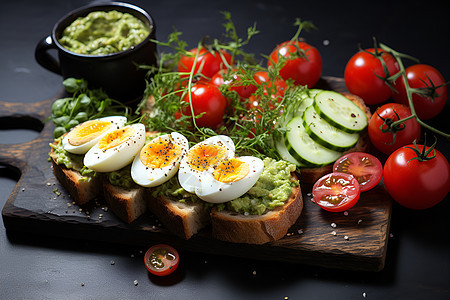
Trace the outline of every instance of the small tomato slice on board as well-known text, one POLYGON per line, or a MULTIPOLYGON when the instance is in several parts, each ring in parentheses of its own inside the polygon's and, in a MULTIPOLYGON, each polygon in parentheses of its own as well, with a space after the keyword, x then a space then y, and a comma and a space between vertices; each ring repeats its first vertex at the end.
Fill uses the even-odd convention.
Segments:
POLYGON ((358 182, 360 186, 360 191, 364 192, 373 188, 381 181, 383 172, 383 167, 380 161, 374 156, 370 154, 361 152, 352 152, 343 156, 336 161, 333 166, 333 172, 349 173, 355 177, 358 182))
POLYGON ((150 273, 159 276, 165 276, 170 274, 176 270, 178 266, 179 262, 179 255, 176 249, 168 245, 164 244, 160 244, 152 246, 148 249, 144 256, 144 260, 146 267, 150 273))
POLYGON ((322 176, 314 185, 312 191, 314 202, 323 209, 332 212, 341 212, 349 209, 355 205, 359 199, 360 193, 360 187, 358 182, 352 174, 335 172, 322 176))

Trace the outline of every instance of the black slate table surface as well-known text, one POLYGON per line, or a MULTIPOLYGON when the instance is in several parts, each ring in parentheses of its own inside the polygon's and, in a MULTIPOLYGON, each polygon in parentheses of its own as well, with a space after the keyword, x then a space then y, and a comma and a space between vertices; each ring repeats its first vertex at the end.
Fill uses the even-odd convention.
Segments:
MULTIPOLYGON (((450 259, 448 255, 450 248, 448 213, 450 204, 448 195, 439 205, 424 211, 412 211, 394 204, 385 269, 379 272, 353 272, 293 264, 269 262, 195 253, 180 249, 182 257, 180 268, 169 278, 156 278, 149 275, 143 264, 143 248, 115 244, 37 236, 6 230, 2 221, 0 227, 0 299, 265 299, 450 299, 450 259)), ((303 36, 318 48, 324 61, 323 75, 342 77, 346 62, 357 51, 359 43, 364 48, 371 47, 373 37, 397 50, 407 53, 439 69, 446 79, 450 81, 449 28, 445 1, 380 1, 376 2, 344 1, 199 1, 131 1, 150 12, 156 20, 158 38, 164 41, 174 27, 183 32, 183 37, 193 48, 204 35, 216 36, 223 31, 220 11, 230 11, 240 34, 255 22, 261 33, 253 38, 248 48, 250 52, 268 54, 275 45, 291 38, 295 30, 292 24, 296 17, 312 21, 319 29, 303 36)), ((66 13, 89 2, 85 1, 35 1, 15 0, 0 4, 0 100, 19 103, 36 102, 52 98, 61 91, 62 78, 40 67, 34 59, 34 50, 38 41, 50 33, 54 23, 66 13)), ((0 140, 1 144, 20 144, 38 137, 38 132, 20 125, 9 126, 1 121, 0 140)), ((20 176, 18 171, 8 166, 0 166, 0 208, 4 205, 20 176)), ((431 124, 449 131, 449 103, 444 110, 431 124)), ((438 149, 450 158, 450 148, 448 140, 439 139, 438 149)))

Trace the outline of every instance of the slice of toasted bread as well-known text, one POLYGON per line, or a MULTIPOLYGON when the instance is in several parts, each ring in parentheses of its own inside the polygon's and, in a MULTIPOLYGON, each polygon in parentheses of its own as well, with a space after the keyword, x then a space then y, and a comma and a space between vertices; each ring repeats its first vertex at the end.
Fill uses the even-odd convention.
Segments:
MULTIPOLYGON (((316 182, 319 178, 328 173, 332 172, 332 164, 324 166, 311 168, 301 168, 300 173, 300 182, 305 183, 312 183, 316 182)), ((359 139, 355 146, 348 150, 342 153, 342 155, 352 152, 366 152, 369 147, 369 139, 368 135, 367 130, 364 130, 360 135, 359 139)), ((342 93, 343 95, 354 103, 364 111, 369 121, 372 115, 369 108, 365 104, 362 98, 353 94, 347 93, 342 93)))
POLYGON ((96 198, 102 194, 101 183, 101 176, 93 176, 88 180, 77 171, 70 169, 66 168, 65 165, 60 165, 56 162, 56 158, 51 155, 52 168, 54 175, 63 186, 70 195, 75 203, 80 206, 86 204, 92 200, 96 198))
POLYGON ((143 187, 137 187, 128 189, 111 184, 106 177, 103 180, 103 190, 106 202, 109 206, 115 215, 125 222, 130 223, 134 221, 142 215, 147 211, 147 202, 145 190, 143 187))
POLYGON ((269 211, 261 215, 245 215, 225 210, 219 211, 216 207, 212 209, 211 215, 212 229, 212 236, 217 239, 235 243, 262 244, 280 239, 285 236, 288 230, 297 220, 301 214, 303 207, 303 200, 300 185, 293 188, 292 192, 289 198, 285 203, 285 205, 269 211))
POLYGON ((187 203, 181 202, 176 199, 173 199, 168 196, 163 196, 155 197, 151 196, 151 189, 148 189, 149 196, 148 199, 148 205, 149 209, 161 222, 170 232, 184 239, 188 239, 205 227, 210 224, 210 209, 206 203, 200 201, 193 203, 187 203))

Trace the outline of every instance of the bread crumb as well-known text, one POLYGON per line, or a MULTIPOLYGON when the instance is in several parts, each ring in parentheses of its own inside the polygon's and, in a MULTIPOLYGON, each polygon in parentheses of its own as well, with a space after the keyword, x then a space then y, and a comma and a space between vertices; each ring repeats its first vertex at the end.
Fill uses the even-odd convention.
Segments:
POLYGON ((137 286, 138 284, 138 280, 134 280, 134 285, 137 286))
POLYGON ((336 223, 332 223, 329 225, 333 228, 336 228, 337 227, 336 223))

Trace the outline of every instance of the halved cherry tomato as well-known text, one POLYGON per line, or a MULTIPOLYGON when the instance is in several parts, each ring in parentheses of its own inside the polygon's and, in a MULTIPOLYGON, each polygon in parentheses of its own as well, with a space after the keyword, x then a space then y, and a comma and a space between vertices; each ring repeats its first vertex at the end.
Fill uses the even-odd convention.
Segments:
POLYGON ((370 154, 361 152, 352 152, 343 156, 336 161, 333 166, 333 172, 349 173, 355 177, 358 182, 360 186, 360 191, 364 192, 371 189, 377 185, 381 180, 383 172, 383 167, 380 161, 374 156, 370 154))
POLYGON ((164 244, 160 244, 152 246, 148 249, 144 256, 145 265, 149 272, 155 275, 160 276, 165 276, 170 274, 176 270, 178 266, 179 262, 179 255, 176 249, 168 245, 164 244))
POLYGON ((360 187, 358 182, 352 174, 335 172, 325 175, 317 180, 312 189, 313 199, 315 203, 323 209, 332 212, 341 212, 349 209, 355 205, 359 199, 360 193, 360 187))

